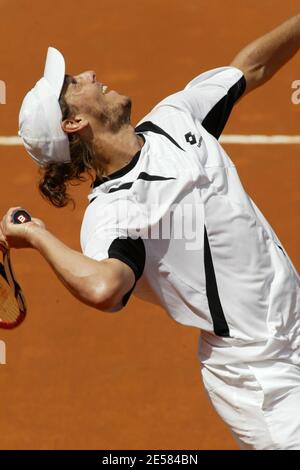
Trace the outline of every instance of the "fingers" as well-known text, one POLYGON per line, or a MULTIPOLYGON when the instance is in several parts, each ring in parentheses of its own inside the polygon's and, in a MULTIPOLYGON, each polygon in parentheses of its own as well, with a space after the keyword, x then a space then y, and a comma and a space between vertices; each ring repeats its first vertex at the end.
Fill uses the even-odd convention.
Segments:
POLYGON ((43 222, 38 219, 34 219, 30 222, 19 224, 14 223, 13 216, 14 213, 19 210, 25 210, 19 206, 17 207, 11 207, 4 216, 0 224, 0 244, 4 249, 13 248, 20 248, 29 246, 27 240, 30 229, 29 225, 35 224, 36 225, 44 226, 43 222))
MULTIPOLYGON (((19 206, 15 207, 11 207, 3 217, 1 222, 0 223, 0 238, 1 240, 1 236, 5 238, 6 233, 10 227, 11 230, 12 229, 12 225, 16 225, 13 220, 13 215, 16 211, 21 210, 28 212, 23 208, 19 206)), ((45 223, 40 219, 32 217, 30 221, 26 222, 26 225, 32 223, 33 223, 42 227, 45 228, 45 223)), ((25 225, 23 224, 16 224, 19 225, 25 225)))
POLYGON ((37 226, 41 227, 43 229, 47 229, 43 221, 37 218, 31 218, 31 220, 27 222, 21 223, 14 223, 13 216, 17 210, 25 211, 25 209, 19 206, 17 207, 11 207, 7 212, 3 218, 0 224, 0 242, 6 249, 11 248, 26 248, 31 246, 31 238, 33 233, 37 226))
POLYGON ((10 208, 4 216, 3 216, 1 224, 2 232, 3 233, 5 233, 6 229, 8 223, 12 223, 12 215, 15 210, 19 209, 19 207, 12 207, 14 208, 10 208))
POLYGON ((25 210, 22 207, 18 206, 17 207, 13 207, 9 209, 5 215, 2 220, 3 224, 5 225, 9 223, 14 223, 13 220, 13 215, 16 211, 21 210, 25 210))

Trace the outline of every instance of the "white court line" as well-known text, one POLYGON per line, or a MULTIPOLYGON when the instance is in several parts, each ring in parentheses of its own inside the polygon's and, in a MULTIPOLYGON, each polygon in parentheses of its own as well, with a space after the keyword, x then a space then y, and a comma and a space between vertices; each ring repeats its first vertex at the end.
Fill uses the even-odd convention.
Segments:
POLYGON ((238 135, 240 134, 234 135, 228 135, 224 134, 220 139, 220 143, 237 144, 300 144, 300 135, 238 135))
MULTIPOLYGON (((226 144, 290 144, 300 144, 300 135, 248 135, 236 134, 228 135, 230 134, 225 134, 220 137, 220 142, 226 144)), ((0 136, 0 146, 18 146, 22 145, 22 141, 20 137, 16 136, 0 136)))
POLYGON ((0 145, 3 146, 15 146, 22 145, 22 139, 18 136, 0 136, 0 145))

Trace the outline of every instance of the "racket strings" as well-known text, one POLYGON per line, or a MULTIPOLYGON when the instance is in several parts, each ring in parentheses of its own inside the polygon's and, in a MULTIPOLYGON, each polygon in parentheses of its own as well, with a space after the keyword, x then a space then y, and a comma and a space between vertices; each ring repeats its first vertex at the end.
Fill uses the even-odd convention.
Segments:
POLYGON ((8 284, 8 280, 6 274, 5 269, 2 263, 0 263, 0 276, 2 276, 6 281, 8 284))
POLYGON ((14 296, 16 293, 16 288, 15 290, 16 284, 15 279, 10 259, 10 252, 8 251, 7 250, 4 254, 3 259, 3 263, 6 276, 8 283, 13 292, 14 296))
POLYGON ((19 308, 22 313, 26 313, 27 308, 25 298, 23 294, 20 286, 16 280, 15 277, 12 267, 12 264, 11 264, 9 251, 8 250, 5 257, 4 255, 4 266, 6 275, 11 288, 12 289, 14 290, 14 295, 17 300, 19 307, 19 308))
POLYGON ((0 262, 0 306, 1 304, 0 313, 0 322, 7 323, 13 323, 17 321, 20 315, 20 311, 18 303, 8 283, 5 275, 5 271, 3 266, 0 262))
POLYGON ((10 258, 10 254, 8 250, 3 251, 3 264, 0 262, 0 326, 5 327, 12 327, 17 324, 20 323, 25 316, 26 312, 26 303, 19 284, 16 282, 12 268, 10 258))

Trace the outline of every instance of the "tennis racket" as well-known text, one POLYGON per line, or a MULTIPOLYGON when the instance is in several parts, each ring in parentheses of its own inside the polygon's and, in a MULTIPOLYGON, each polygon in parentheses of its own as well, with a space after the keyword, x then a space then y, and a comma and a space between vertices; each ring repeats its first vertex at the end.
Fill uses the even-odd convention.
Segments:
MULTIPOLYGON (((10 329, 15 327, 22 323, 26 315, 26 302, 20 286, 16 280, 13 270, 11 261, 10 250, 5 246, 0 243, 0 250, 2 253, 2 264, 0 261, 0 328, 10 329)), ((24 209, 18 209, 12 213, 12 219, 13 223, 18 224, 29 222, 31 220, 31 216, 24 209)))

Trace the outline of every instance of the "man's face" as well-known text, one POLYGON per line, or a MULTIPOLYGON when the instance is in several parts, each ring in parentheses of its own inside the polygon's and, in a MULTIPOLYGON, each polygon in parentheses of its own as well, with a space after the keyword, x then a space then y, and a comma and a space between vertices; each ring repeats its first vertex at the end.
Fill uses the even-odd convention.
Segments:
POLYGON ((130 121, 131 101, 127 96, 123 96, 113 90, 109 90, 107 86, 97 81, 96 75, 94 71, 87 71, 75 76, 66 76, 68 84, 65 94, 65 100, 69 107, 76 110, 76 113, 82 115, 91 122, 96 119, 101 121, 101 123, 109 128, 113 131, 117 131, 120 126, 125 123, 130 121))

